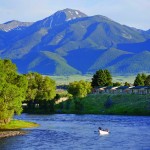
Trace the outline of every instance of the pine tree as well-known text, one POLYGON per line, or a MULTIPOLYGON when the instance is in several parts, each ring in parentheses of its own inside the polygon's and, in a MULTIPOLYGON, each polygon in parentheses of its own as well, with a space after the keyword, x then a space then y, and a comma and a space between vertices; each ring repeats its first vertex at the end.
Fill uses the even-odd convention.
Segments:
POLYGON ((144 86, 144 80, 142 79, 142 75, 140 74, 139 73, 136 77, 134 82, 134 86, 144 86))
POLYGON ((92 82, 92 87, 103 86, 112 86, 112 77, 109 71, 107 70, 100 70, 96 71, 97 72, 93 75, 92 82))
POLYGON ((150 76, 149 74, 146 78, 145 83, 144 81, 145 86, 150 86, 150 76))

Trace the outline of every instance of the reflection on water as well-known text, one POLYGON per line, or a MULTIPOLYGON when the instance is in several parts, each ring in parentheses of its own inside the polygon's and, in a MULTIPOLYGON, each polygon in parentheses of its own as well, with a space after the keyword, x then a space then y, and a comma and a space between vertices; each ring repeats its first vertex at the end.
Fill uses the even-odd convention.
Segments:
POLYGON ((113 116, 97 115, 65 115, 61 114, 55 115, 28 115, 24 114, 15 118, 19 119, 26 120, 38 123, 42 126, 34 129, 27 129, 28 134, 21 136, 11 137, 3 139, 0 139, 0 150, 71 150, 98 150, 102 149, 115 150, 128 150, 126 149, 133 150, 150 150, 150 117, 113 116), (104 136, 100 136, 98 132, 98 127, 100 126, 104 128, 108 128, 111 132, 111 134, 104 136))

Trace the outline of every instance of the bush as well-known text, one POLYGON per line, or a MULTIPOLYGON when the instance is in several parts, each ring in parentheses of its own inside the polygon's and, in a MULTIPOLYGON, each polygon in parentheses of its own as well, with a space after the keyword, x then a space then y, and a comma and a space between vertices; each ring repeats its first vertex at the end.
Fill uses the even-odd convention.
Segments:
POLYGON ((111 100, 110 95, 104 104, 105 108, 108 108, 112 107, 113 103, 112 98, 111 100))

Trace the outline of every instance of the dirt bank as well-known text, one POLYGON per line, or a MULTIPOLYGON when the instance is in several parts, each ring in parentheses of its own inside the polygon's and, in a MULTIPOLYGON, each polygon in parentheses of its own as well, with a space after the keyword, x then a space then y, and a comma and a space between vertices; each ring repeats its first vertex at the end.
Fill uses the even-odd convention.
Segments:
POLYGON ((25 131, 18 130, 14 130, 12 131, 9 130, 5 131, 0 131, 0 138, 3 138, 15 136, 27 134, 26 133, 25 131))

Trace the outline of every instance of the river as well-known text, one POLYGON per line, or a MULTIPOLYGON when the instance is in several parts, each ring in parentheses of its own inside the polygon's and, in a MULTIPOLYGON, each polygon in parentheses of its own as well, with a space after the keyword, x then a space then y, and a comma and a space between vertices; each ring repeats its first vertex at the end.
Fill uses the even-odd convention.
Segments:
POLYGON ((44 115, 32 115, 22 114, 21 116, 17 116, 14 118, 35 122, 41 125, 40 127, 32 129, 26 129, 28 133, 26 135, 6 138, 0 140, 0 150, 150 150, 150 117, 134 116, 119 116, 97 115, 75 115, 71 114, 67 115, 66 114, 44 115), (108 135, 100 136, 98 132, 98 128, 99 126, 103 128, 108 128, 112 132, 108 135))

